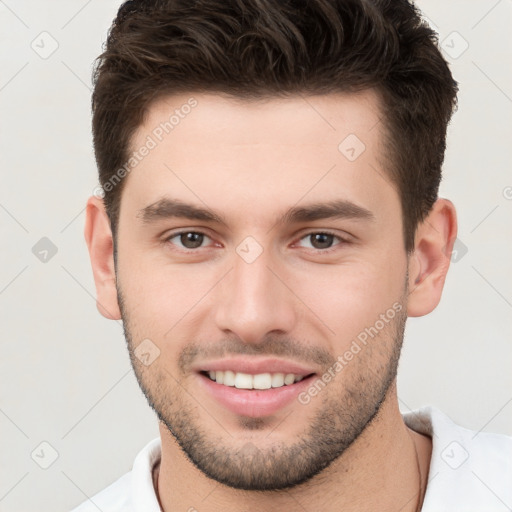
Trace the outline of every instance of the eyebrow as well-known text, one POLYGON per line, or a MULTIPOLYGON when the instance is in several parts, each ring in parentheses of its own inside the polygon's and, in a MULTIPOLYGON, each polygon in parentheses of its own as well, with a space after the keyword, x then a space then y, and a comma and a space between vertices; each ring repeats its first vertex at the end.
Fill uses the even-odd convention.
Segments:
MULTIPOLYGON (((277 224, 288 224, 328 219, 341 218, 371 221, 375 221, 375 216, 371 211, 348 200, 336 200, 323 203, 316 203, 300 207, 292 207, 279 218, 277 224)), ((163 219, 176 218, 184 218, 221 224, 227 227, 227 223, 221 215, 206 207, 202 207, 169 198, 163 198, 137 211, 137 216, 146 225, 163 219)))

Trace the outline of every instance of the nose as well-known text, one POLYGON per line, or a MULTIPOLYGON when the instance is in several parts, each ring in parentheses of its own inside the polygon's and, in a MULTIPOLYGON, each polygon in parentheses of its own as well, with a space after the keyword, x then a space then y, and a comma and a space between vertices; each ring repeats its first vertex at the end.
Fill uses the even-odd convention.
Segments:
POLYGON ((297 313, 293 295, 289 290, 273 268, 270 256, 264 252, 256 260, 249 263, 237 255, 234 256, 234 267, 222 282, 217 292, 215 320, 218 328, 226 334, 234 334, 246 343, 256 344, 265 338, 269 333, 278 334, 283 334, 291 332, 295 326, 297 319, 297 313))

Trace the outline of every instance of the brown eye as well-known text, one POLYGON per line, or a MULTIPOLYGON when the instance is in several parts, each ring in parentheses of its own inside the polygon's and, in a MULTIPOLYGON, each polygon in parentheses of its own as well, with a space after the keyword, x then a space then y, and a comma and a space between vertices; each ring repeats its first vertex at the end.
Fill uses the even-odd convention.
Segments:
POLYGON ((197 248, 202 245, 204 239, 204 235, 194 232, 187 232, 189 233, 184 233, 180 235, 180 240, 184 247, 191 249, 197 248))
POLYGON ((211 239, 202 233, 198 232, 180 232, 182 233, 177 233, 169 237, 167 240, 174 245, 176 245, 181 248, 188 249, 194 249, 201 248, 205 242, 211 239))
POLYGON ((302 238, 299 243, 303 247, 311 249, 324 250, 329 249, 344 241, 339 237, 330 233, 322 232, 318 232, 314 233, 311 233, 302 238))
POLYGON ((333 244, 334 240, 334 236, 326 233, 317 233, 309 235, 310 241, 312 246, 317 249, 323 249, 330 248, 333 244))

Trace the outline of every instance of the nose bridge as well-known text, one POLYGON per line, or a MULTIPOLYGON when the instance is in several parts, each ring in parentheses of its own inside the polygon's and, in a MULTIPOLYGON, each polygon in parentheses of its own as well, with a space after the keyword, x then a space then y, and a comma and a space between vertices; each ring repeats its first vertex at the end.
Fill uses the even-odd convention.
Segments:
POLYGON ((232 270, 224 281, 218 297, 216 319, 218 327, 224 331, 231 331, 246 342, 258 342, 268 333, 272 331, 288 332, 292 329, 296 318, 292 298, 283 285, 270 269, 272 257, 269 251, 264 251, 254 258, 245 258, 239 248, 233 260, 233 266, 232 270))

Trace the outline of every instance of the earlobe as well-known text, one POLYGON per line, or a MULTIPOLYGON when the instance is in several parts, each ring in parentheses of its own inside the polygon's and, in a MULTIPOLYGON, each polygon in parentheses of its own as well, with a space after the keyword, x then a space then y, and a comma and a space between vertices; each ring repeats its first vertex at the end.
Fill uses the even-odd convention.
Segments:
POLYGON ((97 294, 97 310, 106 318, 116 320, 120 319, 121 315, 117 299, 116 279, 113 256, 113 243, 112 234, 108 217, 102 200, 92 195, 87 202, 86 211, 86 217, 84 233, 89 252, 97 294))
POLYGON ((449 268, 451 254, 457 233, 456 211, 452 202, 446 199, 438 199, 434 204, 429 215, 418 227, 415 238, 415 249, 409 258, 409 283, 408 316, 414 317, 426 315, 435 309, 440 301, 445 280, 449 268))

